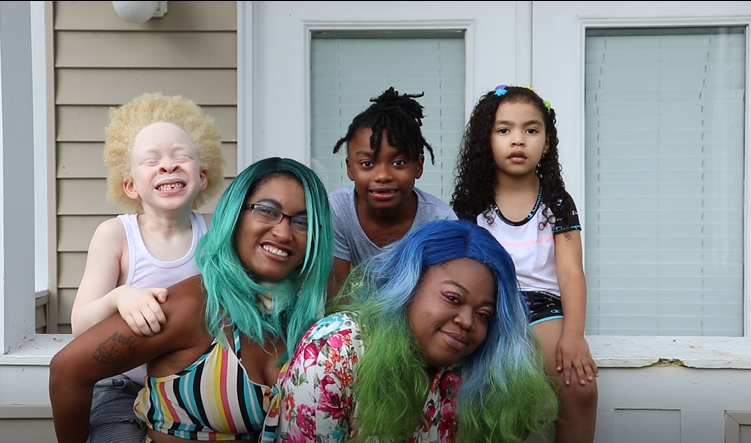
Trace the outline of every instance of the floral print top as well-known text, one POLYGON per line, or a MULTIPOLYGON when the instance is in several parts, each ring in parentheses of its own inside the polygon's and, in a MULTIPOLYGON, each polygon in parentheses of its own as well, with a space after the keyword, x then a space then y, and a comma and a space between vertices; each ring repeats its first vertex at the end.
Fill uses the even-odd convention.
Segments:
MULTIPOLYGON (((352 428, 353 415, 356 411, 356 403, 351 386, 355 380, 357 365, 364 349, 356 314, 349 312, 340 312, 321 319, 310 328, 299 344, 288 367, 282 369, 279 379, 281 393, 278 414, 272 413, 274 417, 279 419, 279 433, 276 441, 289 443, 318 442, 341 442, 355 435, 357 430, 352 428)), ((417 429, 408 443, 436 442, 452 443, 454 439, 455 425, 456 394, 460 383, 460 375, 449 368, 441 368, 435 373, 424 407, 426 423, 417 429)))

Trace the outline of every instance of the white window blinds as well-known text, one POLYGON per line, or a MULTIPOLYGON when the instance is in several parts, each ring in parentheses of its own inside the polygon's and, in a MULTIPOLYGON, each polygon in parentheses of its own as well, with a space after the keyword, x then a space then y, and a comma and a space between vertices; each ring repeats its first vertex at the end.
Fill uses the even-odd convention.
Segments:
POLYGON ((392 86, 400 93, 425 93, 417 101, 424 106, 423 134, 434 150, 435 164, 431 164, 429 153, 425 153, 424 173, 416 183, 417 187, 448 202, 453 188, 453 172, 464 123, 464 68, 465 64, 463 32, 371 32, 347 31, 343 32, 315 32, 311 43, 312 167, 321 177, 329 192, 351 184, 346 174, 345 160, 346 148, 333 155, 333 147, 337 140, 345 135, 352 119, 371 104, 370 100, 392 86))
POLYGON ((588 288, 587 334, 599 335, 743 336, 744 203, 745 37, 743 28, 701 28, 588 30, 586 35, 585 120, 585 266, 588 288))

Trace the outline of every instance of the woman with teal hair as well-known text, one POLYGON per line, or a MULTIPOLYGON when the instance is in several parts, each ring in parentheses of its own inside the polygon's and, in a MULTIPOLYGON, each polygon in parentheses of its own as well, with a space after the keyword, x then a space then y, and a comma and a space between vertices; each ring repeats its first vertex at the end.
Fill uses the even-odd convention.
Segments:
POLYGON ((345 303, 314 324, 301 341, 289 365, 280 375, 279 442, 381 441, 386 442, 522 442, 531 433, 544 434, 557 412, 556 397, 545 374, 544 363, 527 320, 527 308, 519 291, 512 259, 488 231, 469 222, 440 220, 424 224, 357 267, 347 281, 340 299, 345 303))
POLYGON ((291 159, 268 158, 254 163, 238 175, 224 192, 216 207, 209 230, 198 246, 196 261, 200 274, 168 288, 170 295, 162 307, 167 319, 160 333, 152 336, 137 336, 119 315, 113 315, 74 339, 53 358, 50 367, 50 391, 55 429, 59 442, 85 442, 89 431, 88 420, 92 389, 96 381, 148 362, 145 385, 134 405, 135 414, 147 425, 147 441, 166 443, 185 440, 236 440, 273 441, 277 431, 274 426, 262 427, 278 394, 275 384, 281 367, 291 356, 295 346, 315 320, 322 316, 327 280, 333 261, 333 229, 326 191, 319 178, 311 169, 291 159))

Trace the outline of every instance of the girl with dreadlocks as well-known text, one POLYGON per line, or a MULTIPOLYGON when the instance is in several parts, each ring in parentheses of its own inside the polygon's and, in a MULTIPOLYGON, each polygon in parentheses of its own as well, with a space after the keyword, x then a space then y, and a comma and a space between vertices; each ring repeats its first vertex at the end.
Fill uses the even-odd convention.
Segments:
MULTIPOLYGON (((184 441, 252 440, 261 443, 270 443, 276 436, 275 427, 263 426, 278 391, 275 385, 282 364, 290 358, 297 344, 309 327, 323 315, 326 285, 333 259, 333 230, 325 186, 312 170, 292 159, 267 158, 250 165, 234 179, 218 201, 209 229, 198 245, 195 258, 199 274, 168 287, 169 296, 161 306, 167 320, 158 334, 147 336, 136 334, 119 314, 114 314, 79 335, 54 356, 50 364, 50 397, 58 443, 85 442, 89 433, 89 413, 93 387, 96 381, 148 362, 146 381, 132 407, 136 415, 148 425, 146 442, 169 443, 184 441)), ((112 435, 113 442, 121 436, 112 435)))
POLYGON ((423 107, 414 99, 424 94, 400 94, 391 87, 379 96, 370 100, 373 104, 354 118, 349 126, 347 134, 336 142, 333 150, 336 154, 346 142, 346 163, 347 175, 354 185, 330 192, 329 197, 334 218, 335 236, 335 258, 333 271, 329 284, 329 297, 336 294, 353 266, 378 252, 383 247, 405 235, 412 227, 437 219, 457 219, 449 204, 415 187, 415 180, 420 178, 423 172, 424 150, 428 150, 433 161, 433 150, 421 132, 423 107))
POLYGON ((535 349, 535 339, 527 321, 527 311, 519 291, 512 259, 488 231, 467 221, 440 220, 422 224, 354 269, 340 295, 346 304, 312 326, 298 346, 287 370, 280 375, 281 405, 278 442, 312 443, 317 442, 522 442, 530 432, 541 432, 557 409, 555 394, 546 377, 542 357, 535 349))
POLYGON ((452 197, 452 205, 458 216, 488 229, 506 249, 514 260, 521 289, 530 311, 530 323, 541 343, 547 364, 547 370, 555 384, 560 402, 560 413, 555 430, 555 442, 594 442, 598 394, 595 380, 598 370, 585 339, 586 285, 582 262, 581 227, 573 200, 565 189, 559 161, 556 116, 553 108, 529 87, 500 85, 480 98, 472 112, 461 143, 457 164, 456 185, 452 197))

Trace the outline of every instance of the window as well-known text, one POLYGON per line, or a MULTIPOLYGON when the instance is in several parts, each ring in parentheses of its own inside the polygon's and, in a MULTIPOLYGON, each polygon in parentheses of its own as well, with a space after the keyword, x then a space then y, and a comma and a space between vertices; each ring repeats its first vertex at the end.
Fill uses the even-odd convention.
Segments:
POLYGON ((434 150, 436 165, 430 164, 430 155, 426 153, 424 173, 416 183, 417 187, 448 202, 453 188, 453 172, 464 123, 464 110, 465 64, 463 31, 386 31, 376 32, 354 31, 320 32, 313 32, 311 49, 312 167, 320 176, 329 191, 350 185, 344 161, 346 150, 333 154, 333 147, 337 140, 345 135, 352 118, 370 105, 369 99, 378 96, 392 85, 399 93, 425 93, 417 100, 424 106, 423 135, 434 150))
POLYGON ((734 27, 642 29, 588 29, 586 35, 585 102, 585 264, 588 288, 587 334, 597 335, 722 336, 744 336, 744 149, 746 54, 744 27, 734 27))

